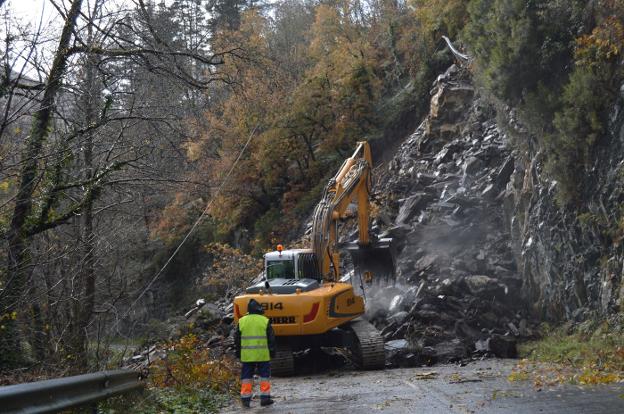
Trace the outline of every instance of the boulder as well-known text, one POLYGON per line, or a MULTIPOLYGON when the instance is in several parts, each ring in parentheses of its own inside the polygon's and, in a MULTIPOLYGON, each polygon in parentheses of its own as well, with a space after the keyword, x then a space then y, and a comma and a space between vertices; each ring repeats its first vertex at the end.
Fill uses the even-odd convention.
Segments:
POLYGON ((388 354, 388 352, 393 352, 410 349, 409 348, 409 344, 407 340, 403 339, 397 339, 399 340, 394 340, 386 342, 384 346, 384 348, 388 354))
POLYGON ((439 362, 455 362, 468 357, 468 350, 464 344, 458 339, 454 339, 454 340, 442 342, 434 346, 436 358, 439 362))
POLYGON ((388 318, 388 321, 392 323, 394 322, 398 325, 402 325, 404 321, 408 318, 409 314, 409 313, 405 311, 401 311, 399 312, 394 314, 388 318))
POLYGON ((404 200, 399 210, 399 212, 395 221, 399 225, 408 223, 422 211, 431 200, 431 197, 426 193, 417 193, 404 200))
POLYGON ((489 338, 487 339, 481 339, 475 342, 474 347, 475 347, 475 351, 479 353, 485 353, 490 352, 489 343, 489 338))
POLYGON ((495 178, 495 184, 498 190, 499 191, 505 188, 510 179, 511 175, 514 170, 514 158, 511 156, 507 158, 507 159, 503 165, 499 170, 495 178))
POLYGON ((429 270, 433 266, 437 264, 440 258, 437 254, 432 253, 426 255, 417 261, 415 266, 415 270, 417 273, 429 270))
POLYGON ((404 296, 402 295, 395 295, 391 301, 389 306, 388 309, 389 313, 394 313, 400 310, 402 304, 404 300, 404 296))
POLYGON ((489 339, 489 348, 497 357, 502 358, 517 358, 517 352, 516 341, 513 337, 494 334, 489 339))
POLYGON ((471 156, 463 163, 462 168, 464 175, 469 176, 473 176, 482 170, 484 166, 482 161, 478 157, 471 156))
POLYGON ((481 195, 482 195, 484 199, 489 200, 493 199, 497 196, 498 192, 496 187, 493 183, 489 183, 482 192, 481 195))
POLYGON ((494 298, 501 300, 506 296, 507 291, 506 287, 495 279, 484 275, 471 275, 465 277, 464 281, 470 293, 475 296, 485 299, 490 300, 494 298))

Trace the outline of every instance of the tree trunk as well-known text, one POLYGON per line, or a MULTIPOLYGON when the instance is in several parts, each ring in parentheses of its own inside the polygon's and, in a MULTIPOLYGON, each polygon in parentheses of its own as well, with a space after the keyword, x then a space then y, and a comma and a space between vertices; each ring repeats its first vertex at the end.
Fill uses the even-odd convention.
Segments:
POLYGON ((79 14, 82 0, 74 0, 68 13, 39 108, 35 113, 31 133, 26 142, 26 147, 22 157, 22 168, 20 173, 18 190, 7 236, 7 265, 6 278, 0 300, 0 316, 6 320, 0 335, 0 367, 14 365, 23 359, 20 343, 21 336, 17 321, 24 297, 29 276, 28 255, 31 236, 28 231, 28 220, 32 212, 33 201, 32 197, 35 190, 37 178, 39 174, 38 161, 44 143, 48 137, 52 121, 52 115, 68 61, 68 50, 77 18, 79 14))
MULTIPOLYGON (((83 372, 88 365, 88 330, 95 305, 95 287, 96 283, 95 264, 95 239, 93 219, 93 199, 89 198, 83 208, 79 223, 79 227, 81 242, 81 261, 80 274, 78 286, 79 294, 74 300, 74 313, 75 317, 71 341, 73 346, 72 352, 75 356, 76 369, 83 372)), ((89 125, 96 122, 98 117, 97 110, 97 98, 101 91, 98 85, 97 76, 98 57, 89 54, 85 62, 85 75, 83 97, 85 112, 84 124, 89 125)), ((83 151, 82 165, 83 169, 83 180, 88 183, 94 176, 93 156, 94 134, 91 130, 86 135, 82 145, 83 151)), ((89 44, 93 44, 93 27, 90 23, 88 27, 88 34, 89 44)))

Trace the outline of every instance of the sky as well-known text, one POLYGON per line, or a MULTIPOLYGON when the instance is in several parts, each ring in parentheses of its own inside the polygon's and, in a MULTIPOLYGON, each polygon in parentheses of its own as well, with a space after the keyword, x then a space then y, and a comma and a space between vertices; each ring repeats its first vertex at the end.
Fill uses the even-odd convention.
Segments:
MULTIPOLYGON (((63 25, 63 21, 58 12, 49 0, 8 0, 1 8, 8 8, 12 17, 17 18, 21 25, 29 24, 33 33, 41 22, 45 34, 44 37, 46 41, 41 44, 38 51, 44 56, 52 56, 56 48, 58 41, 57 37, 63 25)), ((36 77, 30 65, 20 58, 15 61, 14 70, 19 72, 23 69, 25 74, 31 77, 36 77)), ((106 4, 112 7, 121 3, 129 4, 132 0, 106 0, 106 4)), ((3 39, 6 34, 7 27, 2 22, 2 15, 0 15, 0 30, 3 39)), ((56 0, 61 7, 69 8, 70 4, 70 0, 56 0)), ((83 0, 83 10, 92 5, 94 0, 83 0)), ((8 29, 10 33, 16 31, 16 27, 9 24, 8 29)), ((18 43, 16 49, 20 49, 20 44, 18 43)))
MULTIPOLYGON (((51 23, 54 19, 58 19, 58 13, 52 4, 47 0, 8 0, 6 4, 1 7, 9 7, 14 15, 17 16, 25 22, 28 22, 34 24, 38 24, 43 13, 44 19, 44 23, 51 23)), ((127 4, 131 2, 128 0, 108 0, 106 1, 112 4, 127 4)), ((83 0, 83 9, 94 2, 91 0, 83 0)), ((68 9, 70 3, 66 0, 58 0, 57 4, 65 4, 68 9)))
POLYGON ((45 23, 49 22, 57 16, 58 14, 52 5, 46 0, 10 0, 2 7, 8 7, 12 10, 13 14, 25 22, 37 24, 43 13, 45 23))
MULTIPOLYGON (((38 50, 41 55, 47 57, 52 56, 55 51, 58 41, 57 37, 61 30, 64 22, 58 12, 49 0, 9 0, 1 6, 2 11, 9 10, 12 17, 17 19, 20 23, 20 26, 29 25, 31 33, 37 30, 41 21, 43 31, 45 34, 43 37, 44 41, 39 46, 38 50)), ((104 4, 106 8, 110 8, 114 10, 132 8, 135 2, 134 0, 105 0, 104 4)), ((36 77, 29 63, 25 62, 22 58, 18 57, 14 62, 14 70, 18 72, 24 70, 25 74, 31 77, 36 77)), ((16 26, 12 24, 6 25, 2 22, 3 15, 0 13, 0 41, 3 42, 6 35, 6 31, 13 32, 17 31, 16 26)), ((83 11, 89 9, 93 4, 95 0, 83 0, 83 11)), ((56 0, 60 7, 69 8, 71 0, 56 0)), ((18 42, 15 49, 25 50, 19 46, 27 44, 18 42)), ((166 5, 172 0, 165 0, 166 5)))

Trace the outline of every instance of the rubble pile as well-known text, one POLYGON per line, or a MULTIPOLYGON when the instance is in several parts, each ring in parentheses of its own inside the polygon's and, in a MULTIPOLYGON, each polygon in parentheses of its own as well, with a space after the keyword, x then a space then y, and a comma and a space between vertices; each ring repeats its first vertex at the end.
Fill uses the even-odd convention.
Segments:
POLYGON ((494 110, 483 103, 475 94, 469 72, 453 65, 448 71, 437 79, 433 86, 430 114, 414 133, 402 145, 378 181, 376 193, 382 208, 375 225, 388 230, 381 237, 393 237, 396 251, 396 286, 368 289, 367 316, 382 331, 391 364, 403 366, 462 360, 476 355, 492 354, 501 357, 515 357, 517 338, 531 336, 531 330, 522 303, 521 291, 522 281, 517 271, 503 208, 506 188, 514 171, 514 159, 505 144, 506 136, 497 127, 494 110))
MULTIPOLYGON (((217 359, 226 354, 233 355, 234 351, 234 346, 231 334, 233 323, 233 298, 241 292, 234 288, 228 291, 223 297, 214 302, 205 302, 202 298, 184 315, 176 316, 168 320, 166 325, 170 326, 169 332, 163 332, 163 336, 170 340, 177 339, 185 335, 192 334, 198 338, 203 346, 210 349, 212 357, 217 359)), ((167 343, 162 340, 137 351, 123 363, 125 367, 139 370, 146 369, 154 360, 166 358, 167 343)))

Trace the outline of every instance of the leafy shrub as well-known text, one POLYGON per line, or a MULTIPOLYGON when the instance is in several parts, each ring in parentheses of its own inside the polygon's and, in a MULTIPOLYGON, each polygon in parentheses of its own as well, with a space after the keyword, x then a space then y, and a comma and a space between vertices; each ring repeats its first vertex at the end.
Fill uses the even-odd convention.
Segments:
POLYGON ((113 398, 99 404, 98 408, 98 412, 102 414, 162 414, 166 413, 181 414, 196 414, 217 413, 229 400, 227 395, 208 389, 182 389, 160 388, 150 388, 141 395, 130 395, 113 398))
POLYGON ((574 330, 564 327, 553 329, 546 325, 542 331, 544 335, 542 339, 522 344, 519 351, 521 356, 525 357, 511 373, 509 380, 514 381, 532 379, 536 386, 549 385, 560 383, 587 384, 617 383, 624 380, 624 338, 622 334, 622 322, 621 317, 616 317, 611 320, 599 324, 591 320, 580 325, 574 330))
POLYGON ((174 387, 184 389, 207 389, 222 393, 230 393, 236 391, 238 384, 238 378, 234 359, 227 357, 217 359, 211 358, 210 349, 203 347, 196 335, 189 334, 174 342, 168 344, 166 357, 153 363, 150 367, 150 383, 153 387, 160 388, 174 387))
POLYGON ((147 389, 141 394, 130 394, 109 399, 98 405, 98 412, 109 414, 159 414, 163 413, 186 414, 215 413, 230 400, 232 395, 238 391, 239 383, 236 365, 233 359, 228 357, 215 358, 211 356, 210 349, 205 347, 195 335, 190 334, 165 345, 166 357, 156 361, 150 366, 147 389))
POLYGON ((231 287, 243 287, 251 280, 256 277, 262 269, 262 260, 249 255, 244 254, 241 250, 234 248, 226 244, 216 243, 212 243, 204 247, 207 252, 213 256, 212 265, 203 281, 203 287, 209 288, 211 294, 217 297, 222 297, 231 287))
POLYGON ((535 135, 542 146, 548 173, 559 183, 557 198, 561 206, 572 204, 578 206, 586 199, 597 150, 604 141, 608 119, 622 75, 620 62, 624 40, 624 12, 620 1, 602 1, 591 5, 579 0, 539 0, 528 2, 521 0, 472 0, 468 7, 470 18, 465 30, 465 37, 476 60, 476 75, 485 88, 505 103, 517 107, 531 134, 535 135))
POLYGON ((548 162, 551 173, 560 180, 559 199, 561 203, 580 200, 587 195, 587 187, 591 182, 590 171, 595 158, 595 151, 606 133, 610 110, 616 98, 616 91, 622 76, 618 60, 621 56, 624 45, 624 28, 621 22, 611 16, 593 30, 591 34, 579 37, 576 42, 576 65, 563 92, 563 108, 555 116, 554 125, 557 131, 549 137, 548 148, 551 154, 548 162))
POLYGON ((527 93, 535 92, 540 84, 553 88, 559 87, 572 59, 575 36, 582 24, 584 2, 579 0, 540 0, 528 2, 524 0, 472 0, 468 8, 470 18, 465 31, 465 37, 477 62, 477 75, 493 94, 507 103, 520 104, 527 93))
POLYGON ((146 414, 151 413, 162 413, 163 411, 168 413, 183 414, 216 413, 224 405, 228 402, 228 395, 217 393, 213 390, 207 389, 192 390, 186 389, 164 389, 154 389, 150 390, 150 397, 154 402, 152 407, 146 407, 140 411, 146 414))
POLYGON ((256 237, 254 243, 256 247, 256 253, 261 253, 263 248, 276 244, 281 234, 280 230, 281 224, 280 222, 282 217, 281 211, 276 208, 272 208, 260 217, 257 220, 254 227, 254 233, 256 237))

